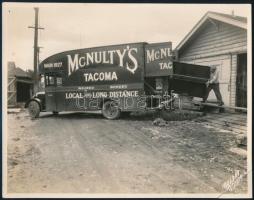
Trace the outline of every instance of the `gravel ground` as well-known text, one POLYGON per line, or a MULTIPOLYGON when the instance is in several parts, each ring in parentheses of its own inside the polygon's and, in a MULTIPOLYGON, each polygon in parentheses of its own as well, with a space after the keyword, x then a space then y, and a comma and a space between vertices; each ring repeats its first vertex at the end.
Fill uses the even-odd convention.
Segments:
POLYGON ((232 194, 247 193, 247 181, 245 176, 228 190, 224 185, 238 173, 245 174, 247 165, 246 159, 229 151, 230 147, 235 147, 234 136, 227 132, 207 127, 202 121, 202 117, 193 120, 169 122, 164 126, 154 126, 151 117, 137 116, 124 117, 118 120, 107 120, 98 114, 76 113, 61 113, 57 116, 47 113, 42 113, 39 119, 31 120, 25 110, 18 113, 8 114, 7 158, 8 162, 7 177, 7 193, 77 193, 88 194, 103 193, 118 194, 122 193, 129 194, 142 194, 211 193, 217 194, 234 193, 232 194))

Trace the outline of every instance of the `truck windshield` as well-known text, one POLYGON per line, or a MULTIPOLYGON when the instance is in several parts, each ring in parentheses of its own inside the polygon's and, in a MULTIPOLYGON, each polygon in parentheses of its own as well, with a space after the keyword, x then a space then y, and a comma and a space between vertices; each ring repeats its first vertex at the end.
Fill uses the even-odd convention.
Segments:
POLYGON ((45 82, 46 86, 62 86, 62 75, 60 74, 45 74, 45 82))
POLYGON ((46 75, 45 78, 46 82, 46 86, 54 86, 55 85, 54 76, 55 75, 46 75))

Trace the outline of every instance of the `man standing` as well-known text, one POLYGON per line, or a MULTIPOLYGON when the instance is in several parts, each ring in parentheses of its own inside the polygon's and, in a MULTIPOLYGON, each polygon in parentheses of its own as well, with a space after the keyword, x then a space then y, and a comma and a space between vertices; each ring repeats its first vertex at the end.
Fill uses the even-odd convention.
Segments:
POLYGON ((224 104, 224 102, 223 102, 219 87, 219 72, 215 65, 213 65, 212 67, 211 65, 210 72, 210 80, 208 80, 206 84, 207 88, 206 94, 203 99, 203 102, 206 102, 208 97, 211 90, 213 89, 214 92, 216 96, 218 103, 219 101, 219 106, 225 105, 224 104))

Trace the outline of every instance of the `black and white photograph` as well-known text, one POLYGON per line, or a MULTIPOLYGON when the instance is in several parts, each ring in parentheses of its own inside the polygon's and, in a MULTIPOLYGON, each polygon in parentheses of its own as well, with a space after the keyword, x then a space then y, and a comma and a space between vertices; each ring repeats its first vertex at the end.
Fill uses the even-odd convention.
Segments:
POLYGON ((124 198, 129 197, 174 197, 191 198, 195 197, 234 198, 252 198, 252 39, 251 4, 141 3, 34 3, 3 2, 2 7, 2 159, 2 196, 11 198, 98 197, 124 198))

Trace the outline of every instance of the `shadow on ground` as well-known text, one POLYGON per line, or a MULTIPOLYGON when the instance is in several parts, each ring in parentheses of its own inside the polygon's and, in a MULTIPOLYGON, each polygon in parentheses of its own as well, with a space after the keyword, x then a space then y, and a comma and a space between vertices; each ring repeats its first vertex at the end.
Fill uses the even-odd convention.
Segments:
MULTIPOLYGON (((181 111, 178 110, 170 112, 152 111, 142 111, 127 113, 129 112, 122 112, 120 117, 119 120, 124 119, 124 120, 135 121, 149 121, 153 120, 157 118, 162 118, 167 121, 179 121, 196 119, 196 118, 204 116, 204 113, 200 112, 187 111, 183 110, 181 111)), ((105 119, 101 113, 79 112, 65 112, 61 113, 57 114, 59 115, 55 115, 51 113, 45 113, 41 114, 39 118, 49 118, 70 119, 81 119, 85 118, 92 119, 105 119)))

